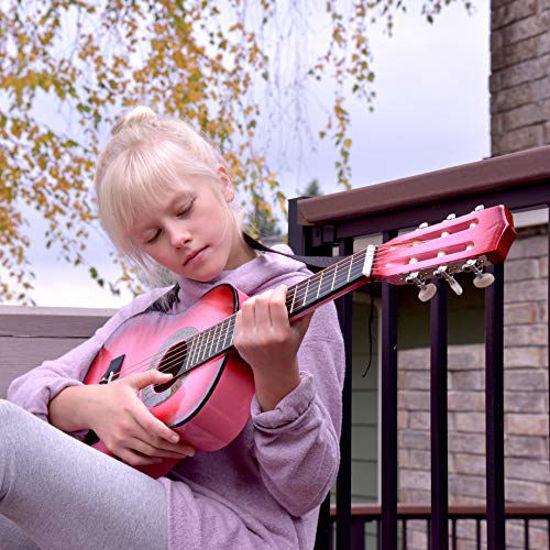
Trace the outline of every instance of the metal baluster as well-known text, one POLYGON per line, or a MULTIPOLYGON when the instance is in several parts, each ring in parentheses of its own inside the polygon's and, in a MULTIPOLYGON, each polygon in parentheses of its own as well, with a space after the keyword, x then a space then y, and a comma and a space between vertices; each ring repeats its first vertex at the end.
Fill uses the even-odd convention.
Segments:
POLYGON ((404 518, 402 521, 402 550, 407 550, 407 520, 404 518))
MULTIPOLYGON (((342 428, 340 438, 340 467, 337 480, 337 491, 336 495, 337 507, 336 542, 336 550, 348 550, 351 545, 351 531, 352 527, 351 514, 351 422, 352 410, 351 406, 352 390, 352 294, 348 293, 336 300, 340 324, 344 336, 345 352, 345 370, 343 392, 342 428)), ((346 239, 340 246, 340 255, 349 255, 353 253, 353 243, 352 239, 346 239)))
POLYGON ((451 521, 452 527, 452 550, 457 550, 457 536, 458 538, 457 531, 457 521, 454 517, 451 521))
MULTIPOLYGON (((311 244, 311 228, 298 225, 298 198, 289 199, 288 232, 288 243, 296 255, 331 255, 332 250, 330 246, 314 248, 311 244)), ((321 506, 318 521, 315 545, 315 550, 329 550, 332 533, 332 527, 330 523, 330 495, 328 495, 321 506)), ((337 520, 341 510, 337 510, 337 520)))
MULTIPOLYGON (((397 402, 397 325, 398 303, 397 289, 388 283, 382 283, 382 399, 381 470, 382 475, 381 486, 381 503, 382 511, 381 534, 381 546, 384 550, 397 549, 397 402)), ((397 235, 396 231, 385 232, 383 234, 384 243, 397 235)))
POLYGON ((530 545, 529 540, 529 519, 525 517, 524 522, 524 546, 525 550, 529 550, 530 545))
POLYGON ((447 286, 444 281, 438 279, 435 283, 437 287, 437 291, 430 304, 430 329, 431 349, 430 372, 430 403, 431 471, 431 528, 430 532, 431 548, 435 550, 446 550, 448 546, 448 478, 447 435, 447 298, 447 286))
POLYGON ((481 550, 481 521, 480 519, 476 519, 476 550, 481 550))
POLYGON ((492 265, 491 271, 495 277, 495 283, 487 288, 485 296, 486 367, 486 473, 487 527, 487 550, 501 550, 506 547, 504 495, 504 458, 503 387, 503 264, 492 265))
POLYGON ((365 550, 365 539, 364 522, 361 520, 357 520, 352 522, 351 529, 351 550, 365 550))

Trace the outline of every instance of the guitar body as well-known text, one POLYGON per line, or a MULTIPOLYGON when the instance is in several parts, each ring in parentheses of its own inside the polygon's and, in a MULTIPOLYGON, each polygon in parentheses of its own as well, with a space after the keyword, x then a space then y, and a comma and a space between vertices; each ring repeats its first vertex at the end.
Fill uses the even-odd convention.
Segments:
MULTIPOLYGON (((181 438, 198 450, 215 451, 229 444, 243 429, 250 415, 250 406, 254 391, 253 377, 250 369, 234 351, 226 351, 219 356, 204 363, 164 386, 148 386, 141 393, 141 398, 153 415, 178 432, 181 438)), ((228 317, 239 309, 239 304, 248 298, 242 293, 226 283, 214 288, 183 314, 172 315, 156 311, 149 311, 128 320, 119 327, 106 342, 94 360, 84 380, 84 384, 99 384, 114 360, 123 357, 117 379, 131 373, 154 369, 176 373, 185 359, 185 347, 182 342, 228 317)), ((178 461, 168 459, 162 464, 137 468, 154 477, 164 476, 178 461)), ((111 455, 100 440, 92 445, 98 449, 111 455)))

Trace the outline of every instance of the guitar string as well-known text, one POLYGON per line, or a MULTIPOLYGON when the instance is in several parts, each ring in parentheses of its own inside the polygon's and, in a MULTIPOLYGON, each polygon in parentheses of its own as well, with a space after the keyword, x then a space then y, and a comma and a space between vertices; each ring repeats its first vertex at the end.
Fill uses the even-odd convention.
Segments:
MULTIPOLYGON (((163 367, 158 369, 161 372, 169 372, 175 366, 179 366, 190 349, 200 359, 197 364, 189 366, 182 374, 201 363, 211 359, 226 349, 225 343, 229 335, 228 331, 234 329, 234 319, 236 314, 232 314, 223 321, 193 336, 187 340, 174 344, 169 350, 181 345, 182 349, 177 351, 163 367), (224 335, 222 347, 218 351, 221 335, 224 335), (207 348, 210 348, 207 359, 202 358, 207 348), (217 339, 215 352, 212 356, 212 348, 217 339), (205 339, 205 333, 209 333, 205 339), (227 326, 223 327, 224 322, 227 326)), ((350 280, 351 271, 355 271, 353 278, 361 273, 362 265, 359 261, 353 266, 354 259, 362 260, 361 256, 366 255, 366 249, 351 255, 347 258, 330 266, 290 288, 296 288, 295 292, 289 292, 286 299, 286 306, 290 306, 297 301, 303 301, 307 296, 309 290, 319 286, 318 294, 325 283, 330 283, 334 286, 350 280), (347 278, 335 284, 336 278, 346 274, 346 268, 349 272, 347 278), (339 266, 342 270, 331 279, 331 277, 339 266), (321 279, 326 275, 325 282, 321 279), (305 293, 301 293, 305 288, 305 293)), ((125 369, 124 373, 126 375, 141 369, 144 365, 152 361, 158 352, 151 356, 144 358, 125 369)), ((376 251, 376 256, 382 255, 390 251, 390 247, 397 248, 412 247, 411 242, 405 243, 395 243, 389 246, 385 245, 378 245, 376 251)), ((378 257, 373 262, 373 266, 381 263, 378 257)))
MULTIPOLYGON (((202 356, 206 348, 211 347, 214 340, 211 336, 217 335, 217 327, 225 323, 228 325, 222 328, 220 332, 227 331, 223 343, 227 340, 227 332, 229 328, 234 329, 234 321, 236 312, 219 323, 194 335, 187 340, 185 349, 177 355, 175 354, 164 367, 157 369, 161 372, 169 372, 170 369, 181 363, 181 359, 184 358, 187 351, 191 350, 200 356, 202 356), (205 339, 204 335, 208 332, 214 332, 205 339)), ((305 289, 304 295, 297 292, 297 299, 302 300, 309 292, 307 287, 314 288, 316 283, 310 282, 317 277, 321 281, 320 272, 298 283, 291 288, 297 287, 300 291, 305 289)), ((155 354, 141 359, 124 370, 125 375, 138 371, 145 365, 151 362, 160 352, 156 352, 155 354)), ((347 269, 350 266, 341 264, 347 263, 351 265, 353 256, 364 254, 364 250, 350 256, 338 264, 347 269)), ((328 281, 337 264, 333 264, 322 271, 327 276, 326 280, 328 281)), ((354 277, 360 274, 362 266, 358 261, 352 268, 354 277)), ((286 305, 289 307, 294 299, 293 293, 289 293, 286 299, 286 305)), ((346 275, 347 271, 342 268, 341 275, 346 275)), ((337 272, 336 277, 341 276, 337 272)), ((323 286, 323 282, 321 282, 320 288, 323 286)), ((170 347, 174 348, 178 343, 170 347)))
MULTIPOLYGON (((182 350, 178 350, 163 367, 158 369, 161 372, 169 372, 175 366, 179 366, 190 349, 199 358, 199 362, 186 368, 179 376, 185 374, 189 369, 214 358, 226 349, 225 343, 229 335, 228 330, 234 330, 234 322, 236 314, 232 314, 223 321, 198 333, 187 340, 177 343, 168 350, 172 349, 178 345, 182 345, 182 350), (223 341, 224 345, 218 350, 221 334, 225 335, 223 341), (217 339, 216 352, 212 355, 212 346, 217 339), (210 348, 206 358, 202 357, 208 348, 210 348), (224 322, 228 326, 223 327, 224 322)), ((335 279, 346 273, 346 269, 350 267, 354 278, 361 273, 362 264, 358 262, 353 266, 354 257, 358 259, 366 253, 366 249, 351 255, 347 258, 330 266, 290 288, 296 288, 296 299, 291 291, 286 297, 286 306, 291 305, 295 300, 299 301, 306 297, 309 291, 308 287, 315 288, 318 282, 320 291, 326 282, 331 282, 330 276, 340 265, 342 269, 340 273, 336 273, 335 279), (298 293, 306 287, 303 295, 298 293), (325 281, 322 280, 323 275, 327 275, 325 281)), ((394 249, 414 246, 409 242, 404 243, 394 243, 390 245, 378 245, 375 256, 382 255, 390 251, 390 247, 394 249)), ((146 364, 153 360, 158 353, 145 358, 125 369, 124 374, 126 375, 141 369, 146 364)), ((379 257, 373 261, 373 266, 381 263, 379 257)), ((346 281, 350 280, 349 273, 346 281)), ((421 242, 417 239, 416 243, 421 242)))

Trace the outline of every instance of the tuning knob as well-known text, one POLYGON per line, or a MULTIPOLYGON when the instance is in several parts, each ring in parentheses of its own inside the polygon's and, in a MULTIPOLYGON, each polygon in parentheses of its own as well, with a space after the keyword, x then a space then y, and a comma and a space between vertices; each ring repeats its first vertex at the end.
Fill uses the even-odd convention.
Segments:
POLYGON ((419 272, 412 272, 406 277, 405 281, 408 283, 417 285, 420 290, 419 291, 418 298, 423 302, 428 302, 435 294, 438 288, 432 283, 426 284, 424 280, 419 276, 419 272))
POLYGON ((493 283, 495 279, 493 275, 489 273, 485 273, 479 268, 477 264, 477 260, 471 259, 466 262, 463 267, 466 270, 475 273, 473 283, 476 288, 485 288, 489 286, 493 283))
POLYGON ((429 301, 436 293, 437 289, 436 285, 432 283, 422 284, 418 286, 420 286, 420 290, 418 294, 419 301, 425 302, 429 301))
POLYGON ((458 295, 462 295, 463 290, 460 284, 452 276, 447 273, 447 266, 441 266, 434 271, 434 276, 443 278, 449 285, 453 292, 458 295))
POLYGON ((494 282, 495 278, 492 274, 488 273, 480 273, 475 276, 473 282, 474 286, 478 288, 485 288, 489 286, 494 282))

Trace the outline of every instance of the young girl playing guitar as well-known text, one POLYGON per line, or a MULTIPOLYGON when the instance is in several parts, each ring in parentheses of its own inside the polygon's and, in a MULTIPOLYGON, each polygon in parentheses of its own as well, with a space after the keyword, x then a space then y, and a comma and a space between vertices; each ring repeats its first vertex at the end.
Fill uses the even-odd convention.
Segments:
POLYGON ((170 294, 165 287, 150 290, 122 309, 89 340, 58 359, 48 361, 11 383, 7 400, 0 401, 0 547, 8 549, 206 549, 211 550, 306 549, 313 548, 319 506, 334 481, 338 466, 341 395, 344 365, 343 341, 332 302, 290 324, 285 304, 286 288, 311 275, 302 263, 270 253, 257 253, 245 243, 233 204, 234 192, 231 178, 219 154, 184 122, 161 117, 146 107, 137 107, 123 118, 98 161, 95 185, 101 223, 117 248, 154 278, 165 267, 176 275, 179 284, 170 294), (101 384, 82 384, 87 372, 103 344, 116 329, 154 307, 169 316, 183 312, 219 283, 229 283, 250 297, 236 315, 234 346, 252 370, 255 391, 250 418, 241 433, 228 446, 213 452, 195 451, 177 432, 156 418, 139 397, 140 390, 154 384, 166 384, 172 376, 154 368, 101 384), (181 459, 167 475, 155 480, 135 468, 158 463, 168 458, 181 459), (92 429, 118 461, 81 442, 92 429))

